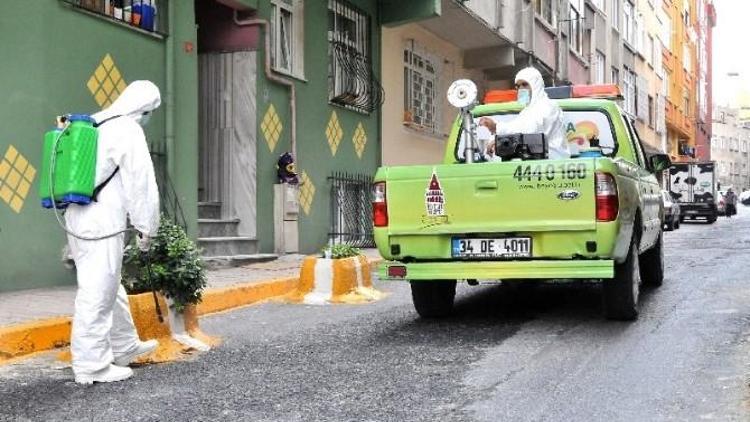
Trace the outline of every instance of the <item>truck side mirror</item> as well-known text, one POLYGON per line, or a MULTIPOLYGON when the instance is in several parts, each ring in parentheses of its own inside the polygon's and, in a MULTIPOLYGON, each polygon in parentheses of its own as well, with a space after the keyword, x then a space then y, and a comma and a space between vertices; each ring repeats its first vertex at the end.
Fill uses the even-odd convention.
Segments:
POLYGON ((668 155, 664 154, 655 154, 649 157, 649 163, 651 168, 653 172, 659 172, 665 170, 671 166, 671 160, 668 155))

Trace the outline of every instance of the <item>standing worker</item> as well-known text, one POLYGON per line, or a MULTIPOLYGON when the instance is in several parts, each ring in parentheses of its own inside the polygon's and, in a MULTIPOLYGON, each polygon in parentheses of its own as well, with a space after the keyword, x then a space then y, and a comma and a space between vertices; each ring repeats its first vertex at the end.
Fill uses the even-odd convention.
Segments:
POLYGON ((737 207, 738 197, 734 192, 732 188, 729 188, 724 196, 725 204, 725 214, 729 219, 733 215, 735 215, 737 211, 737 207))
MULTIPOLYGON (((65 214, 66 223, 70 232, 82 237, 99 237, 125 230, 128 218, 138 232, 137 245, 141 251, 148 251, 151 237, 156 235, 159 222, 159 196, 153 166, 142 126, 147 122, 152 111, 160 105, 160 93, 158 87, 149 81, 135 81, 128 86, 111 106, 93 116, 98 125, 98 146, 96 168, 96 185, 99 189, 98 197, 89 205, 70 205, 65 214)), ((121 283, 121 271, 124 248, 124 233, 101 240, 83 240, 68 234, 68 242, 76 264, 78 289, 76 295, 71 340, 72 364, 76 382, 84 384, 121 381, 134 375, 128 365, 137 357, 154 351, 158 345, 157 340, 140 341, 133 322, 126 293, 121 283)))
MULTIPOLYGON (((518 72, 515 78, 515 86, 517 90, 517 102, 521 104, 523 108, 515 119, 505 124, 499 124, 489 117, 481 117, 478 124, 487 128, 492 135, 524 134, 534 134, 539 133, 544 134, 548 147, 550 159, 560 159, 569 158, 571 154, 565 136, 563 125, 561 108, 547 96, 542 75, 535 67, 527 67, 518 72)), ((494 154, 494 142, 490 142, 487 149, 488 154, 494 154)))

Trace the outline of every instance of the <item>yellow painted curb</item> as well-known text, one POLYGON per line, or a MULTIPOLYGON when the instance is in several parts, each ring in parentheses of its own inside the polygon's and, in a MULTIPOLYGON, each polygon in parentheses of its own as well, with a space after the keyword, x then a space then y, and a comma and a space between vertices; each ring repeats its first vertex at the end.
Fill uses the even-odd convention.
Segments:
MULTIPOLYGON (((273 298, 296 294, 304 280, 309 280, 309 289, 312 290, 312 273, 306 277, 307 272, 314 271, 315 257, 307 257, 303 265, 300 277, 281 278, 259 283, 241 284, 225 288, 204 291, 202 302, 193 309, 188 308, 185 312, 186 331, 194 337, 210 345, 218 345, 218 339, 208 336, 200 331, 198 324, 198 316, 225 311, 259 302, 273 298)), ((0 327, 0 364, 4 364, 23 356, 69 345, 72 322, 70 317, 59 317, 3 327, 0 327)), ((160 348, 148 361, 153 362, 160 362, 173 359, 184 353, 185 348, 170 338, 170 332, 167 322, 160 323, 156 315, 152 293, 129 295, 131 311, 140 339, 156 338, 160 340, 160 348)), ((371 287, 370 271, 363 265, 362 277, 364 282, 371 287)), ((159 296, 160 305, 166 322, 168 308, 163 297, 159 296)), ((364 257, 358 257, 371 265, 383 260, 379 258, 368 260, 364 257)), ((351 303, 351 298, 342 297, 347 303, 351 303)), ((69 359, 69 352, 60 355, 69 359)))
POLYGON ((283 296, 295 290, 299 281, 298 277, 290 277, 271 280, 266 282, 232 286, 227 288, 213 289, 204 292, 201 303, 197 305, 197 315, 204 315, 224 311, 235 308, 252 304, 278 296, 283 296))
POLYGON ((50 319, 26 323, 5 327, 0 327, 0 364, 14 358, 40 351, 66 346, 69 342, 71 329, 71 320, 67 316, 50 319))

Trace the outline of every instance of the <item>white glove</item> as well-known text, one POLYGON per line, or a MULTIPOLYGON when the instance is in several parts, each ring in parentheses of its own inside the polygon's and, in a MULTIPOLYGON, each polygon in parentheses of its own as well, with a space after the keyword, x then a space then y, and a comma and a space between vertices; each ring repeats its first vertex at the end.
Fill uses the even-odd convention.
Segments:
POLYGON ((148 252, 150 248, 151 240, 149 236, 139 232, 136 238, 136 244, 139 250, 143 252, 148 252))

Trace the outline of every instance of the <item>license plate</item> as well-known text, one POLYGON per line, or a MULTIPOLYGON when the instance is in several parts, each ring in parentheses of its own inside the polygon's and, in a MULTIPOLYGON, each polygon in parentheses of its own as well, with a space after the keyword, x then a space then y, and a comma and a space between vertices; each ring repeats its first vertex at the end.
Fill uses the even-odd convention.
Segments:
POLYGON ((452 239, 452 257, 483 258, 520 258, 531 257, 531 250, 532 242, 530 237, 511 237, 507 238, 456 238, 452 239))

